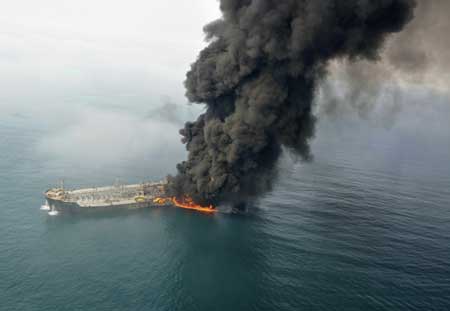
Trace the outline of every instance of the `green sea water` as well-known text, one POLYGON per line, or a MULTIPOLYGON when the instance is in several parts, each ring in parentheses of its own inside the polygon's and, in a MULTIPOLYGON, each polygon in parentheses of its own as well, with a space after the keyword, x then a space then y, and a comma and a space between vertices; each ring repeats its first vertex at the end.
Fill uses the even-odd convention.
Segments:
POLYGON ((151 174, 143 163, 128 162, 100 165, 88 168, 80 164, 44 157, 36 153, 36 144, 46 131, 37 124, 23 120, 11 119, 0 124, 0 310, 85 310, 340 310, 448 310, 450 305, 450 148, 445 143, 436 148, 433 142, 418 143, 399 137, 337 141, 319 136, 313 146, 315 160, 311 163, 288 163, 281 166, 280 178, 272 192, 250 206, 248 213, 238 215, 228 214, 206 215, 171 208, 101 213, 61 214, 54 218, 38 209, 43 202, 42 192, 64 176, 69 186, 109 185, 119 176, 125 183, 163 177, 167 168, 153 168, 151 174))

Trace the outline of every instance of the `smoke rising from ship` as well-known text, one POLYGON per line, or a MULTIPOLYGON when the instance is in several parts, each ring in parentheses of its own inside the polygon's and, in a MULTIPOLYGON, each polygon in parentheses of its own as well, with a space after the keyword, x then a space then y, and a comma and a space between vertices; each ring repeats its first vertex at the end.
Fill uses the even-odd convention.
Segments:
POLYGON ((318 84, 326 77, 327 67, 331 60, 378 60, 381 47, 389 34, 400 32, 412 18, 416 4, 415 0, 350 0, 346 1, 332 0, 325 1, 303 0, 221 0, 220 5, 223 17, 204 27, 209 44, 200 54, 188 73, 186 82, 187 96, 191 102, 206 104, 206 111, 194 122, 188 122, 180 132, 188 151, 188 160, 177 165, 178 175, 169 178, 169 191, 179 196, 188 195, 198 202, 218 204, 223 202, 239 204, 270 190, 276 175, 276 165, 283 148, 299 155, 304 160, 312 159, 309 144, 313 137, 316 120, 313 114, 313 104, 318 84))

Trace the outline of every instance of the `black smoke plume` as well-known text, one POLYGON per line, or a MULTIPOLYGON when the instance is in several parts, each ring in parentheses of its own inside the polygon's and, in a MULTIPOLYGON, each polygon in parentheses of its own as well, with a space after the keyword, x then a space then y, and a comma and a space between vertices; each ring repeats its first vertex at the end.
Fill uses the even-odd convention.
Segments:
POLYGON ((270 190, 276 175, 276 165, 283 148, 295 153, 307 160, 311 158, 309 142, 314 135, 316 119, 311 112, 317 85, 326 76, 328 63, 334 59, 347 59, 351 61, 363 59, 375 61, 388 34, 399 32, 412 18, 416 4, 414 0, 220 0, 220 7, 223 14, 222 18, 207 25, 204 29, 210 43, 201 53, 189 72, 185 84, 190 102, 206 104, 206 111, 195 122, 187 123, 180 132, 189 154, 188 160, 177 165, 178 175, 169 179, 168 191, 177 196, 189 195, 200 203, 226 203, 239 204, 270 190))

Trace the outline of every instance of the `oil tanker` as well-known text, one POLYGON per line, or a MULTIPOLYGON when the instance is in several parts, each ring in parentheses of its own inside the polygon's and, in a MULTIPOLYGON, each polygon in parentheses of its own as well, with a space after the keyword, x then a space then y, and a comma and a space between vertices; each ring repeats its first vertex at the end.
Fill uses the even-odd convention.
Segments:
POLYGON ((128 209, 171 206, 206 213, 214 213, 218 211, 212 206, 205 207, 195 204, 192 199, 185 197, 181 199, 167 196, 165 189, 167 181, 149 182, 139 184, 123 185, 116 184, 112 186, 91 188, 72 190, 66 190, 63 183, 58 187, 47 190, 44 194, 46 202, 40 209, 48 211, 51 216, 57 215, 62 211, 93 210, 108 210, 122 208, 128 209))
POLYGON ((111 186, 71 190, 66 190, 63 185, 59 187, 47 190, 44 194, 46 202, 42 207, 43 210, 48 210, 51 215, 64 210, 97 209, 130 208, 142 208, 156 206, 174 205, 171 200, 160 201, 157 198, 165 197, 165 191, 164 189, 166 182, 161 182, 153 183, 150 182, 146 183, 127 185, 115 185, 111 186))

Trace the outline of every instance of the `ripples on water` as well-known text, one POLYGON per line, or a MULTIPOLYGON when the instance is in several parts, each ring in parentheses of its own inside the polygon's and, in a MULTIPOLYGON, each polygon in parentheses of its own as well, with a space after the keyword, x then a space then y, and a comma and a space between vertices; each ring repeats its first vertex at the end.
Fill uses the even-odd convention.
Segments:
POLYGON ((41 192, 62 175, 68 175, 80 186, 86 179, 107 184, 125 170, 130 181, 136 176, 145 176, 141 165, 126 168, 104 167, 89 169, 36 156, 33 147, 41 132, 16 126, 2 126, 0 142, 5 148, 0 156, 1 215, 0 220, 0 310, 302 310, 447 310, 450 302, 449 236, 450 232, 450 172, 447 154, 436 155, 431 162, 413 154, 399 154, 393 145, 369 147, 356 143, 326 149, 320 140, 315 145, 316 160, 312 163, 284 167, 274 192, 255 204, 246 215, 203 215, 175 209, 161 209, 75 215, 62 214, 54 219, 39 210, 42 200, 41 192))

